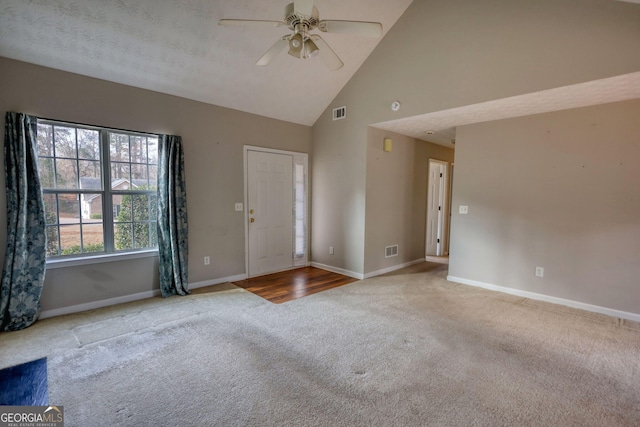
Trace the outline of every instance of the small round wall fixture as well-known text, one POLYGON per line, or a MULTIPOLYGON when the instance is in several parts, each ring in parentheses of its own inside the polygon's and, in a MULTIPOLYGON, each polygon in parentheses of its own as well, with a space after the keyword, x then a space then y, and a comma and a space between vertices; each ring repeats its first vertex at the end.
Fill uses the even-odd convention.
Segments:
POLYGON ((399 101, 394 101, 393 103, 392 101, 391 107, 392 111, 397 111, 399 110, 401 105, 399 101))

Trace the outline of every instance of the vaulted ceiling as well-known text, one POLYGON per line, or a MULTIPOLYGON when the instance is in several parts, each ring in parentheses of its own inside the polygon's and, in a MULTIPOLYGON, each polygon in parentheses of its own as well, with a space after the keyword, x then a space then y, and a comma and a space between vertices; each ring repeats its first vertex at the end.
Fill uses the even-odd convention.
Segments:
MULTIPOLYGON (((318 57, 303 60, 294 58, 283 52, 268 66, 257 66, 256 61, 280 38, 290 32, 286 27, 259 26, 225 27, 217 25, 220 19, 238 18, 282 21, 286 4, 292 1, 226 0, 0 0, 0 56, 168 94, 304 125, 312 125, 376 47, 381 38, 369 38, 355 35, 320 33, 346 65, 336 71, 329 71, 318 57)), ((640 97, 640 72, 628 75, 530 94, 380 123, 373 126, 452 147, 456 126, 467 124, 640 97)), ((383 36, 405 11, 413 0, 314 0, 322 19, 374 21, 383 23, 383 36)), ((639 4, 640 0, 618 0, 639 4)))
MULTIPOLYGON (((287 27, 223 27, 218 25, 219 19, 228 18, 283 20, 285 6, 292 0, 272 1, 250 0, 0 0, 0 56, 186 98, 300 124, 312 125, 376 46, 380 39, 352 35, 321 33, 323 38, 343 60, 344 67, 336 71, 329 71, 318 57, 303 60, 281 53, 268 67, 255 66, 256 61, 281 37, 289 33, 287 27)), ((321 19, 374 21, 383 23, 383 34, 392 26, 410 4, 412 0, 316 0, 321 19)))

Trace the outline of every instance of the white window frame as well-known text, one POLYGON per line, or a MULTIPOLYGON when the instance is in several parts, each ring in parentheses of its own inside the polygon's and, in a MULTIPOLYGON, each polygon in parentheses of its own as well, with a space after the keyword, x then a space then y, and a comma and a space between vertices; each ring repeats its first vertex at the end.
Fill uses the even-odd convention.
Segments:
POLYGON ((115 250, 115 232, 113 224, 113 206, 112 201, 114 195, 135 194, 155 194, 155 189, 146 192, 113 190, 111 184, 110 144, 109 133, 125 134, 131 136, 139 136, 157 138, 159 135, 139 132, 47 119, 38 119, 38 124, 99 131, 101 177, 102 189, 93 190, 73 189, 56 190, 48 189, 43 189, 43 194, 78 194, 78 198, 82 193, 101 194, 102 200, 102 215, 104 252, 48 256, 46 263, 48 269, 109 262, 152 257, 158 257, 158 247, 121 250, 115 250))

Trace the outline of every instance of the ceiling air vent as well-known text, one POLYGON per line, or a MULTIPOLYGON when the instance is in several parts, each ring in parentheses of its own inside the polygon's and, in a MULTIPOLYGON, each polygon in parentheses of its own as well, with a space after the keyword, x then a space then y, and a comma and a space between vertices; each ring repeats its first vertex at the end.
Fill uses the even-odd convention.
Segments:
POLYGON ((343 119, 346 117, 346 106, 341 106, 343 107, 334 108, 333 111, 333 121, 343 119))
POLYGON ((385 258, 388 258, 398 256, 398 246, 397 244, 395 245, 385 247, 385 258))

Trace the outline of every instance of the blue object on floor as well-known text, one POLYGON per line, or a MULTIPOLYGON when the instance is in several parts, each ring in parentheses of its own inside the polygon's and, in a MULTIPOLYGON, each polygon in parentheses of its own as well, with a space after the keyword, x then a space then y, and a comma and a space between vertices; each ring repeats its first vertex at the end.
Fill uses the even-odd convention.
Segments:
POLYGON ((21 406, 41 406, 48 405, 48 390, 46 357, 19 365, 0 370, 0 405, 21 406))

